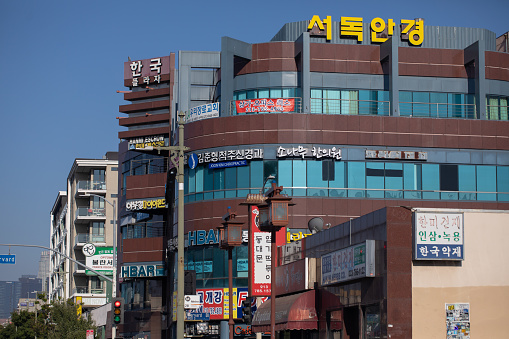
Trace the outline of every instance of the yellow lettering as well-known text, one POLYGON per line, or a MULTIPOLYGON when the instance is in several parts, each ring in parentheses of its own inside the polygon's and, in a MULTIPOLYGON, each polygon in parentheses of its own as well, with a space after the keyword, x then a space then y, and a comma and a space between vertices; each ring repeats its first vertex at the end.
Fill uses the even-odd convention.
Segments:
POLYGON ((327 40, 331 40, 332 36, 332 23, 331 16, 328 16, 322 21, 318 15, 314 15, 310 21, 309 25, 308 26, 308 30, 312 30, 315 25, 316 24, 320 30, 324 30, 325 29, 324 24, 325 22, 326 26, 326 38, 327 40))
POLYGON ((387 38, 377 37, 377 33, 380 33, 384 31, 386 25, 384 20, 380 18, 374 18, 371 22, 370 26, 372 31, 371 36, 371 41, 374 42, 383 42, 387 40, 387 38))
POLYGON ((363 41, 363 18, 359 17, 341 17, 341 28, 340 26, 341 31, 340 35, 351 36, 356 36, 358 41, 361 42, 363 41))
POLYGON ((416 22, 415 26, 415 30, 411 31, 409 35, 409 40, 411 44, 416 45, 421 45, 423 41, 424 38, 423 33, 423 22, 424 21, 420 20, 416 22))

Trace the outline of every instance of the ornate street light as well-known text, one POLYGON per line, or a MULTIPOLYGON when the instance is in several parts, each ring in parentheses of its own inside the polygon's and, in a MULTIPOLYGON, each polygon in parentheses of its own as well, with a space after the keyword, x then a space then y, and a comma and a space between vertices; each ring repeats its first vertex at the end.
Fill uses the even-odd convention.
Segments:
POLYGON ((234 335, 233 305, 233 293, 232 295, 233 285, 232 250, 233 248, 242 244, 242 228, 243 222, 237 221, 235 220, 236 216, 236 212, 229 212, 230 208, 228 206, 228 213, 222 217, 224 221, 221 226, 216 228, 219 230, 219 244, 221 249, 228 250, 228 267, 229 289, 229 338, 233 339, 234 335))

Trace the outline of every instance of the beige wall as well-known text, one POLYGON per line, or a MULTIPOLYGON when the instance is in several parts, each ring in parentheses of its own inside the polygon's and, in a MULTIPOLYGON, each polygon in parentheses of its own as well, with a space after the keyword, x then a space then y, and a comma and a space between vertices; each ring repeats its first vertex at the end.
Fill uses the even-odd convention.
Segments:
POLYGON ((509 255, 507 243, 509 239, 509 211, 474 211, 464 210, 464 259, 459 265, 444 263, 414 261, 412 269, 412 328, 413 338, 446 338, 446 330, 445 303, 470 303, 470 314, 471 334, 472 338, 500 338, 507 337, 506 321, 509 302, 509 255))

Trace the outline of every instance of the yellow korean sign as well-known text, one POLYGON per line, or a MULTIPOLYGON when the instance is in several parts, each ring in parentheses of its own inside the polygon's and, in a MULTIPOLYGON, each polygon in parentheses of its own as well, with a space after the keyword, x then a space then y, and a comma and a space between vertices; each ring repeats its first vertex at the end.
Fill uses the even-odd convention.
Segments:
MULTIPOLYGON (((401 27, 401 40, 408 40, 409 43, 415 46, 421 45, 424 38, 424 21, 419 19, 413 20, 402 19, 400 23, 401 27)), ((394 34, 395 23, 393 19, 389 19, 385 20, 378 17, 371 20, 370 24, 371 38, 371 43, 378 43, 385 42, 388 38, 394 34)), ((342 17, 339 25, 341 38, 353 38, 360 42, 363 41, 363 17, 342 17)), ((308 26, 308 30, 318 29, 320 33, 324 30, 327 40, 332 40, 332 20, 331 16, 327 16, 322 20, 318 15, 314 15, 310 21, 308 26)))

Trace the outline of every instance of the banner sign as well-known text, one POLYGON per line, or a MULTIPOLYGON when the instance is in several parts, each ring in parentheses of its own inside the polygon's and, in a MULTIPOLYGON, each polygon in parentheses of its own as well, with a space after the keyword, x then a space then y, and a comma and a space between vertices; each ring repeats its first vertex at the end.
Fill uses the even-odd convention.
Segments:
MULTIPOLYGON (((197 155, 199 164, 208 163, 212 163, 228 161, 234 161, 258 159, 263 159, 263 149, 231 149, 229 150, 217 151, 198 153, 194 153, 197 155)), ((188 165, 190 160, 188 158, 188 165)))
POLYGON ((330 158, 338 160, 341 160, 341 149, 334 147, 330 148, 314 147, 309 148, 299 145, 295 147, 295 146, 287 148, 280 145, 277 150, 277 158, 286 157, 300 157, 303 159, 306 157, 312 157, 316 159, 325 158, 330 158))
POLYGON ((309 283, 308 271, 309 263, 309 258, 305 258, 305 259, 293 262, 289 264, 281 266, 276 267, 276 285, 275 287, 277 295, 290 293, 302 291, 306 290, 310 288, 309 283))
MULTIPOLYGON (((216 288, 214 289, 197 289, 196 293, 199 298, 199 302, 202 306, 196 309, 192 309, 186 310, 186 320, 199 320, 204 321, 229 319, 229 288, 216 288)), ((242 301, 246 299, 248 295, 248 288, 233 288, 232 290, 233 298, 232 296, 233 304, 233 318, 236 319, 242 318, 242 301)))
POLYGON ((219 102, 205 104, 191 108, 187 113, 185 119, 186 123, 188 123, 196 121, 210 118, 219 117, 219 102))
POLYGON ((266 98, 261 99, 253 99, 241 100, 235 101, 236 108, 237 114, 248 113, 276 112, 295 112, 295 98, 276 98, 272 99, 266 98))
MULTIPOLYGON (((411 45, 418 46, 422 44, 424 37, 424 21, 421 19, 410 20, 402 19, 400 23, 401 27, 401 40, 407 40, 411 45)), ((340 38, 350 37, 362 43, 364 37, 363 32, 363 17, 341 17, 339 26, 339 30, 340 38)), ((396 24, 393 19, 387 19, 387 23, 384 19, 378 17, 371 20, 369 27, 371 32, 370 36, 373 43, 385 42, 388 38, 394 34, 394 29, 396 24)), ((331 16, 327 16, 322 21, 318 15, 314 15, 309 22, 308 29, 311 36, 326 36, 326 39, 330 41, 332 38, 332 20, 331 16)))
POLYGON ((464 255, 463 247, 464 245, 463 234, 464 228, 463 217, 463 213, 446 213, 424 212, 414 212, 414 241, 415 245, 414 252, 414 260, 464 260, 464 255))
POLYGON ((366 240, 365 243, 352 246, 330 253, 321 256, 322 286, 333 284, 350 280, 366 277, 375 277, 375 240, 366 240))
POLYGON ((128 139, 128 149, 131 150, 140 149, 144 149, 148 147, 159 147, 168 146, 169 144, 169 138, 168 138, 163 135, 157 135, 155 136, 150 136, 135 138, 128 139))
MULTIPOLYGON (((113 275, 113 247, 93 247, 96 249, 92 255, 87 255, 85 265, 101 273, 108 275, 113 275)), ((88 269, 85 269, 85 273, 88 275, 96 275, 88 269)))

